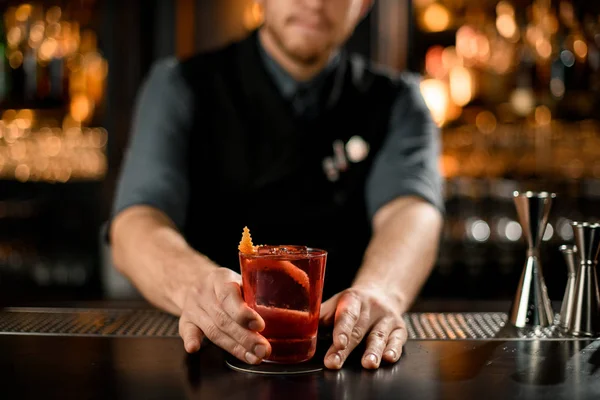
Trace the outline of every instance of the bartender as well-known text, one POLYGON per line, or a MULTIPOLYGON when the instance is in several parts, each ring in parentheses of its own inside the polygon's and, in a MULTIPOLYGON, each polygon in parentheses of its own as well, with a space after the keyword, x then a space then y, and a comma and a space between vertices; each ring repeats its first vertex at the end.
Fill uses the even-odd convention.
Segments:
POLYGON ((183 60, 165 60, 155 64, 140 93, 134 119, 132 137, 120 177, 110 234, 115 265, 152 304, 180 317, 179 330, 187 352, 198 352, 205 337, 246 363, 259 364, 269 353, 270 345, 259 332, 265 327, 262 318, 245 304, 241 295, 237 247, 243 226, 251 227, 256 242, 268 244, 300 244, 325 249, 329 252, 320 322, 333 325, 333 342, 324 359, 326 368, 340 369, 351 352, 365 339, 362 367, 371 369, 399 360, 408 334, 402 318, 430 273, 435 260, 442 222, 441 180, 437 168, 439 133, 421 96, 417 78, 378 70, 365 59, 347 53, 342 47, 371 5, 370 0, 261 0, 265 24, 240 42, 183 60))

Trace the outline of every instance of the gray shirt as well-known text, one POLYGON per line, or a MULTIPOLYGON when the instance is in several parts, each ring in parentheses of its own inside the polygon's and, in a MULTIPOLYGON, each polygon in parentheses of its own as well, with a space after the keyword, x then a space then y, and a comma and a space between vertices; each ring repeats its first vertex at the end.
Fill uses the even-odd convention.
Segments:
MULTIPOLYGON (((189 199, 188 177, 186 156, 189 143, 188 133, 192 127, 194 113, 191 89, 187 87, 181 74, 178 61, 170 59, 155 64, 140 92, 134 116, 131 140, 122 169, 114 205, 113 216, 132 205, 148 205, 163 211, 180 229, 184 226, 189 199)), ((383 146, 376 157, 365 188, 367 211, 371 219, 381 206, 398 197, 405 196, 421 197, 443 211, 444 207, 441 192, 441 179, 438 169, 439 145, 439 132, 419 92, 419 81, 415 76, 404 75, 397 78, 404 81, 410 89, 400 91, 391 111, 388 135, 383 146)), ((309 82, 297 82, 263 50, 261 54, 265 67, 284 98, 288 99, 296 115, 308 118, 318 115, 321 97, 326 96, 324 83, 327 77, 338 65, 340 57, 334 57, 322 73, 309 82)))

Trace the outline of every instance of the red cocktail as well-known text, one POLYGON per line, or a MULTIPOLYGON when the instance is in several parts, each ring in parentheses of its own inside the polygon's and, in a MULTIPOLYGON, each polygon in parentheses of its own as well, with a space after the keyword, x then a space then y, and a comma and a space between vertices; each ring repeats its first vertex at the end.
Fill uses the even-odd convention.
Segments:
POLYGON ((259 313, 264 320, 266 327, 261 333, 269 342, 272 348, 271 354, 265 361, 284 363, 297 363, 311 359, 315 352, 327 251, 300 246, 258 246, 254 254, 239 253, 242 276, 242 285, 244 297, 247 304, 259 313))

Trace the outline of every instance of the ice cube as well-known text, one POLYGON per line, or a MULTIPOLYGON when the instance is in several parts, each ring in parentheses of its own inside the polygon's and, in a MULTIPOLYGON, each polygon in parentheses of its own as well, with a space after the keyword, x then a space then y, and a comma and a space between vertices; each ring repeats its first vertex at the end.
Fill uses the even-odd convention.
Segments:
POLYGON ((308 247, 304 246, 286 245, 281 245, 279 246, 266 246, 258 248, 258 254, 261 255, 287 256, 304 256, 308 255, 308 247))
POLYGON ((305 246, 286 245, 282 246, 277 246, 278 254, 283 254, 304 255, 308 253, 308 248, 305 246))

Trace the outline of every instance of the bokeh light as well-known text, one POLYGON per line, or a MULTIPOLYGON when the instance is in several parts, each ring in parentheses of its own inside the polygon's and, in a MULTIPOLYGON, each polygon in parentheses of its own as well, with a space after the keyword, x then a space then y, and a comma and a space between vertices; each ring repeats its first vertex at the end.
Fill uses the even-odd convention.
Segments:
POLYGON ((447 85, 442 81, 434 79, 428 79, 422 81, 420 86, 421 92, 434 120, 439 126, 443 125, 446 120, 446 115, 449 103, 449 98, 447 85))
POLYGON ((423 14, 422 20, 422 24, 425 29, 431 32, 441 32, 446 30, 450 27, 451 17, 449 10, 443 5, 438 3, 431 3, 425 10, 423 14))

